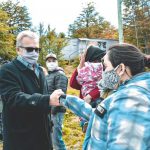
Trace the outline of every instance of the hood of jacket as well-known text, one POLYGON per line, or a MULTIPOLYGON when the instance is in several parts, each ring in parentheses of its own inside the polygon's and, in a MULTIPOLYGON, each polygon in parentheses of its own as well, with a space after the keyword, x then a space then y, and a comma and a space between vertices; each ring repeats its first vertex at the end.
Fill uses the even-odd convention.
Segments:
POLYGON ((150 92, 150 72, 143 72, 145 73, 141 73, 134 76, 129 80, 124 82, 126 88, 127 87, 134 86, 138 86, 143 88, 150 92))

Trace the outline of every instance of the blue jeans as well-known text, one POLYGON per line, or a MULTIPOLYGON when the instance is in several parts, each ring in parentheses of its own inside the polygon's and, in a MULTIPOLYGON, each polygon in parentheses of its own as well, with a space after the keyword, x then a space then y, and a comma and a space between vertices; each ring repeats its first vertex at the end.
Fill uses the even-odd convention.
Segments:
POLYGON ((62 138, 62 126, 64 117, 64 113, 59 112, 54 115, 52 113, 51 118, 52 120, 54 125, 53 127, 52 138, 53 146, 55 150, 66 150, 66 147, 64 142, 62 138))

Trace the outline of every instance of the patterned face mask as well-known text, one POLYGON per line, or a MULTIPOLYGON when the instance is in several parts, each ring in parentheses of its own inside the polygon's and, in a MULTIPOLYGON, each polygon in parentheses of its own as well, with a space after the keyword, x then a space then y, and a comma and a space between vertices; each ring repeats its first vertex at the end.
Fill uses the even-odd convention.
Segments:
POLYGON ((119 83, 120 77, 116 72, 117 68, 118 70, 119 64, 116 68, 109 71, 104 71, 102 75, 102 79, 99 81, 98 86, 100 89, 100 90, 111 89, 115 89, 115 86, 119 83))

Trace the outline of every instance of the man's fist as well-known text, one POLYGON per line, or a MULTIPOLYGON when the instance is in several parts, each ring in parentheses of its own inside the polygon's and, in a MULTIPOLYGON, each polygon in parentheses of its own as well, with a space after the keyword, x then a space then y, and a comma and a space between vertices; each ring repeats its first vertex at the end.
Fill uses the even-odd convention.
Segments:
POLYGON ((60 89, 57 90, 55 90, 50 96, 50 98, 49 105, 54 106, 59 106, 60 105, 59 101, 59 97, 65 93, 60 89))

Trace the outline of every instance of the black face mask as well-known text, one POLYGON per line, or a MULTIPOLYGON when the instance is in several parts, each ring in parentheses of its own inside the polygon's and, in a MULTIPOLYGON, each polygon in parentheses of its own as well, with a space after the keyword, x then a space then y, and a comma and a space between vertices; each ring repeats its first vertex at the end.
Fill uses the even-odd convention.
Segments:
POLYGON ((85 62, 89 61, 90 62, 99 61, 100 63, 101 59, 102 58, 103 58, 106 53, 106 52, 97 47, 93 46, 90 46, 87 50, 87 52, 85 58, 85 62))

